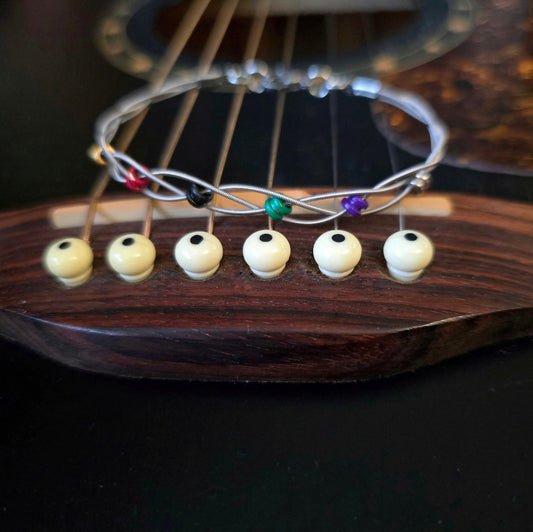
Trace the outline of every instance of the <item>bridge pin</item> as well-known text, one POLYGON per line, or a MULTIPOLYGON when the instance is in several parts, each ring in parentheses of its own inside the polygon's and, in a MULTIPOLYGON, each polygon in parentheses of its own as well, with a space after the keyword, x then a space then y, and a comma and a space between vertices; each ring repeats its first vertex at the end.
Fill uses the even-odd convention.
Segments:
POLYGON ((197 280, 204 280, 214 275, 218 268, 223 256, 223 248, 218 238, 210 233, 202 231, 196 231, 185 235, 178 241, 175 247, 174 252, 175 259, 178 264, 190 278, 197 280))
POLYGON ((402 230, 391 235, 387 240, 384 245, 383 251, 390 275, 396 280, 404 282, 414 281, 421 276, 425 268, 431 263, 434 253, 434 248, 430 239, 420 232, 409 230, 402 230))
POLYGON ((79 286, 88 280, 92 271, 93 253, 87 242, 78 238, 68 237, 56 241, 50 244, 45 250, 43 257, 43 265, 46 270, 64 284, 69 287, 79 286))
POLYGON ((281 233, 271 230, 261 230, 254 233, 247 238, 243 247, 243 253, 244 259, 254 274, 261 278, 268 279, 279 275, 283 270, 290 256, 291 250, 289 242, 281 233))
POLYGON ((147 278, 153 270, 156 253, 153 243, 146 237, 140 234, 132 233, 128 233, 120 236, 114 239, 109 245, 106 252, 106 260, 110 268, 122 279, 128 282, 138 282, 147 278))
POLYGON ((343 278, 351 273, 360 260, 362 252, 361 244, 357 238, 352 234, 346 231, 338 230, 331 230, 321 235, 315 242, 313 249, 313 255, 321 272, 328 277, 335 279, 343 278))

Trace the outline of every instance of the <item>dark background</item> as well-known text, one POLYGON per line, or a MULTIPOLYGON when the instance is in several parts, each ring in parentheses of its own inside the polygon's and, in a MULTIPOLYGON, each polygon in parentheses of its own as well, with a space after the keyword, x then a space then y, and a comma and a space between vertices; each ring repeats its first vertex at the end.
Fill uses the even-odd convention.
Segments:
MULTIPOLYGON (((79 373, 51 362, 10 343, 0 341, 2 368, 0 373, 1 459, 0 527, 4 530, 273 530, 479 531, 533 529, 532 459, 533 340, 524 340, 479 351, 411 374, 380 381, 347 385, 282 385, 173 383, 121 380, 79 373)), ((104 2, 11 0, 0 4, 1 189, 0 206, 4 209, 43 200, 85 194, 96 175, 94 167, 85 155, 97 114, 141 82, 114 70, 93 50, 92 33, 104 2)), ((341 175, 356 169, 363 182, 388 171, 387 146, 373 132, 366 104, 353 103, 358 119, 358 143, 344 135, 340 151, 353 147, 350 157, 342 157, 341 175)), ((447 174, 466 191, 516 194, 493 176, 443 169, 436 175, 437 188, 447 188, 447 174)), ((158 139, 142 133, 137 148, 148 159, 158 139)), ((201 109, 216 109, 225 95, 214 95, 201 109)), ((182 148, 183 168, 193 163, 190 146, 182 148)), ((304 98, 298 104, 312 113, 314 104, 304 98)), ((290 178, 282 159, 279 181, 290 178)), ((313 169, 330 162, 313 160, 313 169)), ((296 180, 306 173, 306 167, 298 169, 296 180)), ((247 148, 232 157, 247 157, 247 148)), ((317 127, 317 133, 327 128, 326 121, 317 127)), ((206 157, 206 173, 213 161, 206 157)))

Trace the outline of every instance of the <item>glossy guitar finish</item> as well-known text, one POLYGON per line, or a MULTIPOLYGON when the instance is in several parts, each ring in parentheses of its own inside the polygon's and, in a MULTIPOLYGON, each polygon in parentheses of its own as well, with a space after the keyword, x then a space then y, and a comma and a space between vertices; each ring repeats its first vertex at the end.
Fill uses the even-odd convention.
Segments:
POLYGON ((251 231, 265 227, 264 216, 250 219, 220 218, 215 231, 224 248, 224 258, 215 277, 201 282, 189 280, 173 261, 172 249, 180 235, 199 228, 199 219, 155 221, 152 237, 158 254, 153 275, 135 286, 118 280, 104 264, 104 248, 118 234, 138 230, 138 222, 95 227, 93 246, 95 257, 93 277, 85 284, 68 290, 46 275, 40 264, 41 252, 48 241, 73 234, 73 230, 50 228, 47 219, 49 205, 0 214, 0 334, 62 363, 84 370, 131 377, 233 381, 273 381, 280 382, 355 381, 406 372, 489 344, 533 334, 533 210, 526 204, 452 194, 453 212, 449 217, 409 217, 410 226, 431 236, 436 248, 435 262, 422 279, 405 285, 389 279, 381 250, 386 237, 397 230, 397 216, 387 215, 341 221, 341 228, 354 232, 362 243, 363 255, 359 267, 345 279, 334 281, 322 276, 312 258, 313 242, 325 228, 300 228, 280 223, 277 227, 291 242, 292 256, 282 276, 265 282, 253 276, 242 259, 242 244, 251 231))
MULTIPOLYGON (((264 218, 217 220, 216 233, 224 247, 224 257, 215 276, 205 282, 191 281, 175 264, 171 253, 178 238, 189 231, 205 228, 197 219, 184 221, 156 220, 152 232, 158 255, 152 276, 135 286, 119 280, 105 265, 104 252, 109 242, 118 235, 139 229, 139 221, 96 227, 93 234, 94 272, 87 284, 68 290, 46 274, 40 264, 43 248, 52 240, 79 232, 49 226, 47 205, 0 214, 0 334, 62 363, 88 371, 142 378, 279 381, 354 381, 404 372, 494 343, 533 334, 533 215, 531 205, 453 194, 454 211, 450 217, 408 217, 410 227, 430 235, 436 246, 435 262, 421 280, 405 285, 389 279, 382 253, 383 242, 398 228, 397 216, 388 215, 341 221, 341 228, 355 233, 364 249, 360 265, 345 279, 334 281, 322 276, 312 258, 314 240, 330 227, 300 228, 279 223, 276 227, 291 243, 292 255, 282 276, 263 282, 251 274, 242 257, 242 245, 248 234, 267 225, 264 218)), ((388 80, 400 87, 409 87, 431 100, 452 130, 451 162, 500 171, 530 174, 531 158, 520 132, 527 130, 531 99, 520 92, 531 78, 525 55, 527 47, 509 49, 500 45, 503 33, 491 30, 522 19, 514 39, 526 42, 531 28, 524 13, 526 2, 479 1, 479 25, 468 42, 442 58, 407 74, 390 74, 388 80), (504 82, 496 69, 478 68, 483 60, 506 69, 513 82, 504 82), (518 88, 511 96, 501 91, 494 97, 494 79, 502 86, 518 88), (508 128, 490 122, 500 118, 504 126, 512 121, 513 138, 508 144, 508 128), (481 38, 481 56, 468 59, 481 38), (507 105, 504 112, 492 113, 494 102, 507 105), (488 42, 496 49, 482 55, 488 42), (475 103, 482 96, 490 108, 475 103), (510 56, 513 69, 506 68, 510 56)), ((91 126, 83 125, 83 139, 71 147, 72 120, 92 78, 84 79, 74 101, 60 100, 72 112, 62 130, 66 147, 59 158, 55 154, 45 181, 57 188, 60 179, 81 191, 87 188, 77 170, 91 126)), ((43 166, 43 136, 27 135, 28 141, 12 142, 7 154, 16 154, 13 175, 20 175, 22 180, 5 180, 3 194, 6 199, 30 188, 23 179, 43 166), (33 137, 40 141, 32 148, 33 137)), ((39 94, 68 94, 56 80, 73 78, 74 62, 58 76, 58 64, 36 63, 13 72, 32 72, 28 88, 39 78, 39 94)), ((378 126, 409 151, 420 153, 420 132, 394 115, 387 114, 388 123, 378 115, 378 126)), ((351 147, 340 152, 349 158, 345 174, 372 172, 356 157, 365 157, 366 144, 356 155, 351 147)), ((118 91, 112 98, 101 96, 94 115, 123 92, 116 86, 119 80, 109 71, 105 83, 97 86, 118 91)), ((297 145, 297 153, 316 167, 315 153, 328 154, 328 142, 317 149, 305 139, 306 151, 297 145)), ((58 125, 58 109, 39 98, 38 116, 51 110, 44 123, 58 125)), ((256 152, 247 145, 241 150, 239 164, 249 174, 264 175, 264 165, 251 171, 251 161, 241 156, 256 152)), ((464 173, 450 168, 463 191, 473 187, 462 182, 464 173)), ((193 147, 209 128, 203 126, 193 130, 193 147)), ((288 176, 311 174, 306 167, 298 172, 292 168, 283 172, 288 176)), ((475 177, 486 188, 494 177, 483 174, 475 177)), ((34 11, 29 8, 20 19, 23 30, 34 11)), ((180 166, 191 150, 183 149, 176 155, 180 166)), ((316 130, 328 130, 327 118, 316 122, 316 130)), ((60 20, 65 11, 59 8, 47 21, 60 20)), ((29 201, 39 198, 40 186, 30 191, 29 201)), ((522 191, 511 185, 505 187, 517 198, 522 191)), ((48 42, 42 35, 39 48, 48 50, 48 42)), ((93 77, 99 77, 104 65, 98 64, 93 77)), ((62 23, 56 32, 77 25, 62 23)), ((53 139, 54 154, 63 144, 53 139)), ((34 28, 40 28, 40 13, 35 18, 34 28)), ((23 103, 31 110, 32 97, 23 103)), ((58 40, 58 51, 67 48, 58 40)), ((306 102, 306 114, 314 104, 306 102)), ((57 198, 56 188, 48 193, 57 198)), ((365 137, 371 128, 362 128, 365 137)))
MULTIPOLYGON (((449 153, 446 162, 456 166, 491 172, 507 169, 509 173, 533 176, 533 157, 531 147, 533 131, 533 65, 530 48, 524 43, 531 43, 533 32, 531 3, 518 0, 499 2, 495 0, 480 0, 478 4, 478 22, 469 38, 458 47, 436 60, 406 74, 398 72, 387 74, 384 78, 387 82, 424 95, 432 104, 437 112, 450 127, 449 153)), ((378 110, 387 116, 389 124, 385 127, 380 119, 378 123, 402 148, 423 154, 424 131, 392 110, 382 107, 378 110)))

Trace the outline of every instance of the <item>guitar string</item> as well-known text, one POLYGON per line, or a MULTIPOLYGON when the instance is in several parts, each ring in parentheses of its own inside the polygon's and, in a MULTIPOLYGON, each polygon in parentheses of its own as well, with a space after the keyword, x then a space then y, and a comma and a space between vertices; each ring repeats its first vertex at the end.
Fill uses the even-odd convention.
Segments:
MULTIPOLYGON (((388 153, 392 171, 396 172, 399 167, 397 155, 395 150, 388 138, 386 136, 386 141, 388 153)), ((404 230, 405 226, 405 219, 404 212, 402 207, 402 203, 401 199, 398 203, 398 219, 399 231, 404 230)), ((387 122, 385 116, 381 116, 382 125, 382 129, 384 132, 387 122)))
MULTIPOLYGON (((220 8, 203 50, 199 58, 198 65, 198 72, 200 76, 205 76, 208 72, 214 60, 236 10, 239 0, 225 0, 220 8)), ((163 169, 168 167, 181 137, 200 92, 198 88, 188 92, 184 97, 172 125, 164 147, 159 158, 158 167, 163 169)), ((146 210, 143 231, 144 236, 149 237, 151 232, 154 204, 155 200, 151 199, 146 210)), ((160 187, 159 183, 153 182, 151 187, 154 192, 158 191, 160 187)))
MULTIPOLYGON (((223 139, 213 180, 214 186, 219 187, 222 176, 238 119, 246 90, 246 86, 240 84, 235 90, 227 120, 223 139)), ((247 41, 243 58, 243 62, 251 61, 256 57, 262 35, 271 4, 271 0, 261 0, 255 14, 247 41)), ((211 210, 208 217, 207 232, 212 233, 214 228, 214 219, 215 213, 211 210)), ((213 201, 213 205, 216 206, 216 197, 213 201)))
MULTIPOLYGON (((117 161, 122 161, 177 195, 176 199, 184 199, 183 192, 164 182, 155 175, 174 176, 193 181, 207 189, 251 208, 254 213, 265 212, 264 208, 255 208, 242 200, 225 192, 221 188, 188 175, 173 171, 151 172, 126 155, 119 152, 111 153, 105 142, 110 142, 121 122, 127 122, 133 115, 153 101, 161 100, 159 93, 153 94, 149 86, 140 93, 138 101, 125 98, 119 109, 115 109, 115 117, 110 111, 98 119, 96 135, 97 143, 104 151, 106 158, 113 164, 112 177, 120 182, 124 182, 127 170, 117 161)), ((395 189, 403 184, 398 180, 415 173, 419 174, 427 168, 432 168, 442 156, 447 134, 446 129, 430 109, 426 109, 423 102, 417 102, 416 95, 405 95, 390 88, 383 88, 379 82, 356 77, 350 86, 355 94, 365 96, 376 94, 378 89, 382 100, 397 106, 428 126, 432 144, 432 151, 424 164, 417 165, 388 177, 367 192, 360 190, 356 193, 365 195, 378 190, 382 192, 395 185, 395 189)), ((295 205, 305 204, 306 208, 333 215, 328 217, 330 221, 343 214, 344 210, 334 214, 329 211, 308 205, 307 201, 317 201, 322 195, 314 195, 300 201, 266 189, 261 189, 261 193, 266 193, 295 205)), ((384 209, 397 202, 414 188, 420 187, 419 182, 423 183, 427 178, 426 174, 411 181, 403 192, 387 203, 366 211, 361 214, 370 214, 384 209)), ((201 88, 203 80, 183 82, 174 89, 172 84, 164 93, 170 96, 193 89, 201 88), (190 87, 180 91, 180 87, 184 84, 190 87)), ((229 214, 242 213, 233 209, 223 209, 210 205, 206 207, 215 212, 223 212, 229 214)), ((171 200, 169 195, 157 195, 147 188, 145 194, 154 199, 171 200)), ((332 198, 345 194, 337 192, 327 194, 332 198)), ((287 221, 305 223, 301 220, 290 219, 285 217, 287 221)), ((258 70, 258 81, 261 85, 262 74, 258 70)), ((334 79, 332 88, 339 88, 334 79)), ((290 82, 279 87, 289 88, 290 82)), ((253 76, 248 82, 255 81, 253 76)), ((326 222, 327 217, 319 221, 326 222)), ((316 220, 311 223, 320 223, 316 220)), ((248 185, 247 190, 252 190, 248 185)))
MULTIPOLYGON (((188 40, 211 0, 193 0, 177 29, 173 35, 166 52, 160 62, 159 67, 150 84, 151 89, 155 92, 159 91, 172 70, 188 40)), ((97 206, 110 181, 110 175, 106 168, 100 174, 90 194, 89 205, 85 223, 79 237, 89 243, 95 217, 97 206)), ((124 126, 116 143, 116 149, 121 152, 125 152, 135 136, 149 111, 149 107, 147 107, 124 126)))
MULTIPOLYGON (((271 147, 267 179, 267 188, 272 190, 277 159, 283 117, 285 106, 287 91, 285 88, 277 92, 274 122, 272 131, 271 142, 271 147)), ((294 49, 298 19, 298 15, 292 15, 287 18, 282 53, 282 64, 285 71, 289 70, 291 65, 294 49)), ((273 219, 269 215, 268 220, 268 226, 269 230, 273 230, 273 219)))
MULTIPOLYGON (((336 89, 328 93, 328 102, 330 122, 331 154, 333 187, 333 191, 337 193, 338 187, 338 95, 336 89)), ((334 14, 329 14, 325 16, 328 65, 332 65, 336 56, 336 20, 334 14)), ((333 202, 333 210, 337 210, 338 199, 335 195, 333 202)), ((339 218, 334 218, 334 229, 338 230, 339 218)))
MULTIPOLYGON (((363 35, 365 39, 366 50, 369 60, 373 59, 371 58, 368 42, 371 40, 375 33, 373 23, 369 22, 368 15, 364 14, 362 16, 363 35)), ((388 137, 384 135, 386 143, 390 166, 392 173, 396 173, 399 167, 396 154, 388 137)), ((398 221, 399 229, 403 231, 405 223, 401 198, 398 203, 398 221)), ((386 131, 386 118, 382 114, 380 118, 382 131, 386 131)))

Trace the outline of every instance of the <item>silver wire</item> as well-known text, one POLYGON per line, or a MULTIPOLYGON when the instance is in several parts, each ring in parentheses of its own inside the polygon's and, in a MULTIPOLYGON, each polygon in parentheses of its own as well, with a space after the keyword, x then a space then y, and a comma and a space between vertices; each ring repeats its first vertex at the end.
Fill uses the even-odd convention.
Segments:
POLYGON ((398 215, 399 231, 403 231, 405 227, 405 218, 402 205, 400 201, 398 204, 398 215))
MULTIPOLYGON (((95 140, 102 150, 102 155, 108 163, 110 175, 118 182, 126 181, 127 166, 135 168, 140 176, 148 178, 167 192, 157 193, 147 188, 142 191, 146 196, 163 201, 178 201, 187 200, 184 191, 166 180, 170 178, 197 184, 217 195, 242 205, 243 209, 217 208, 216 202, 206 205, 206 210, 231 215, 265 214, 264 206, 254 204, 238 196, 237 191, 255 192, 270 197, 276 197, 293 206, 299 207, 310 213, 321 215, 315 219, 304 219, 285 216, 284 221, 300 224, 318 224, 336 220, 347 212, 343 209, 337 210, 335 198, 354 195, 370 196, 392 192, 396 193, 395 197, 374 207, 362 211, 361 215, 372 214, 389 208, 411 192, 424 190, 428 184, 431 172, 444 157, 448 135, 447 129, 427 103, 418 95, 386 86, 374 79, 358 77, 351 79, 331 77, 328 81, 329 90, 342 90, 349 94, 383 101, 400 109, 426 125, 430 136, 431 150, 425 161, 390 175, 371 188, 359 188, 323 193, 300 198, 295 198, 268 188, 239 184, 221 185, 217 186, 192 175, 166 168, 148 169, 126 154, 109 148, 120 125, 142 111, 153 103, 193 90, 201 89, 224 88, 236 84, 257 92, 259 78, 256 74, 252 80, 245 77, 235 78, 235 66, 229 76, 214 72, 197 79, 169 79, 155 92, 149 89, 143 89, 128 96, 100 116, 95 125, 95 140), (334 211, 313 204, 325 200, 334 200, 334 211)), ((312 80, 303 75, 268 72, 260 79, 262 90, 284 90, 288 91, 309 90, 312 80)))
MULTIPOLYGON (((337 91, 330 91, 328 96, 329 104, 330 127, 331 149, 333 188, 334 193, 338 190, 338 108, 337 91)), ((326 23, 327 51, 329 65, 333 64, 336 58, 336 23, 335 14, 328 14, 325 18, 326 23)), ((338 201, 336 196, 333 200, 333 208, 337 210, 338 201)), ((334 217, 334 229, 338 230, 338 217, 334 217)))
MULTIPOLYGON (((386 136, 386 144, 392 171, 396 172, 398 168, 398 162, 396 153, 393 148, 390 139, 386 136)), ((405 219, 401 201, 398 201, 398 225, 400 231, 404 230, 405 223, 405 219)), ((382 120, 382 126, 384 130, 385 117, 383 115, 382 120)))

